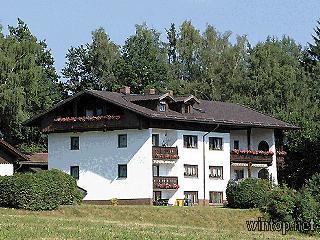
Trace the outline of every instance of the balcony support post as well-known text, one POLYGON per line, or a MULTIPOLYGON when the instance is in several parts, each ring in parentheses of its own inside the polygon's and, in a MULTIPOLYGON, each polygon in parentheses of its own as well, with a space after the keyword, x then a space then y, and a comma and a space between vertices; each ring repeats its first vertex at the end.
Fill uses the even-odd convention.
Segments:
POLYGON ((252 174, 252 162, 249 162, 248 165, 248 178, 251 178, 252 174))

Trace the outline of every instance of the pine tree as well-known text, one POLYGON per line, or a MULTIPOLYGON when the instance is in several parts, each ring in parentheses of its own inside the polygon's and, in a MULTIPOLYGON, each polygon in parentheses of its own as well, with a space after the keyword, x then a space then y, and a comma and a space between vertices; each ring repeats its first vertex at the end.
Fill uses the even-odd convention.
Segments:
POLYGON ((316 34, 312 35, 314 42, 314 44, 309 43, 309 49, 308 51, 313 61, 315 61, 319 62, 320 60, 320 20, 317 21, 318 26, 314 29, 315 33, 316 34))

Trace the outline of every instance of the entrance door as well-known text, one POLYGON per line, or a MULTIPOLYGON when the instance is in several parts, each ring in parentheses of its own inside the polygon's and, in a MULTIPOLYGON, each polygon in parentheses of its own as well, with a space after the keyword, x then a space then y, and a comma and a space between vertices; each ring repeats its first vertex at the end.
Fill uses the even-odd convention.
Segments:
POLYGON ((153 191, 153 200, 156 201, 161 199, 161 191, 153 191))

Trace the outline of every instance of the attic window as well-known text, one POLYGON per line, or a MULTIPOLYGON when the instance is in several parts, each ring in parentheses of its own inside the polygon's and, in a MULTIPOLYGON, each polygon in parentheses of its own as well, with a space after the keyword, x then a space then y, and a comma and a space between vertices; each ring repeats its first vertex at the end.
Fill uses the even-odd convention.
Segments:
POLYGON ((159 107, 159 111, 161 112, 165 112, 166 110, 166 103, 164 102, 160 102, 159 107))
POLYGON ((103 109, 101 107, 97 107, 96 112, 97 117, 98 116, 102 116, 103 114, 103 109))
POLYGON ((86 109, 86 114, 85 112, 86 116, 86 117, 90 117, 94 116, 94 112, 93 109, 86 109))

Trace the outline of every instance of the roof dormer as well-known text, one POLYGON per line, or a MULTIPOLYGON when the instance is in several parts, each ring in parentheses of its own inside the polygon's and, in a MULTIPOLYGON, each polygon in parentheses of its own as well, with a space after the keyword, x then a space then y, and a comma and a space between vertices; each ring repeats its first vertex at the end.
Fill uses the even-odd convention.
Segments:
POLYGON ((200 102, 195 96, 191 95, 187 97, 176 97, 176 102, 175 107, 176 111, 180 112, 184 114, 186 114, 193 113, 194 107, 195 106, 199 104, 200 102))
POLYGON ((169 108, 169 104, 176 102, 172 95, 169 92, 164 94, 159 97, 158 108, 157 107, 158 112, 166 112, 169 108))

